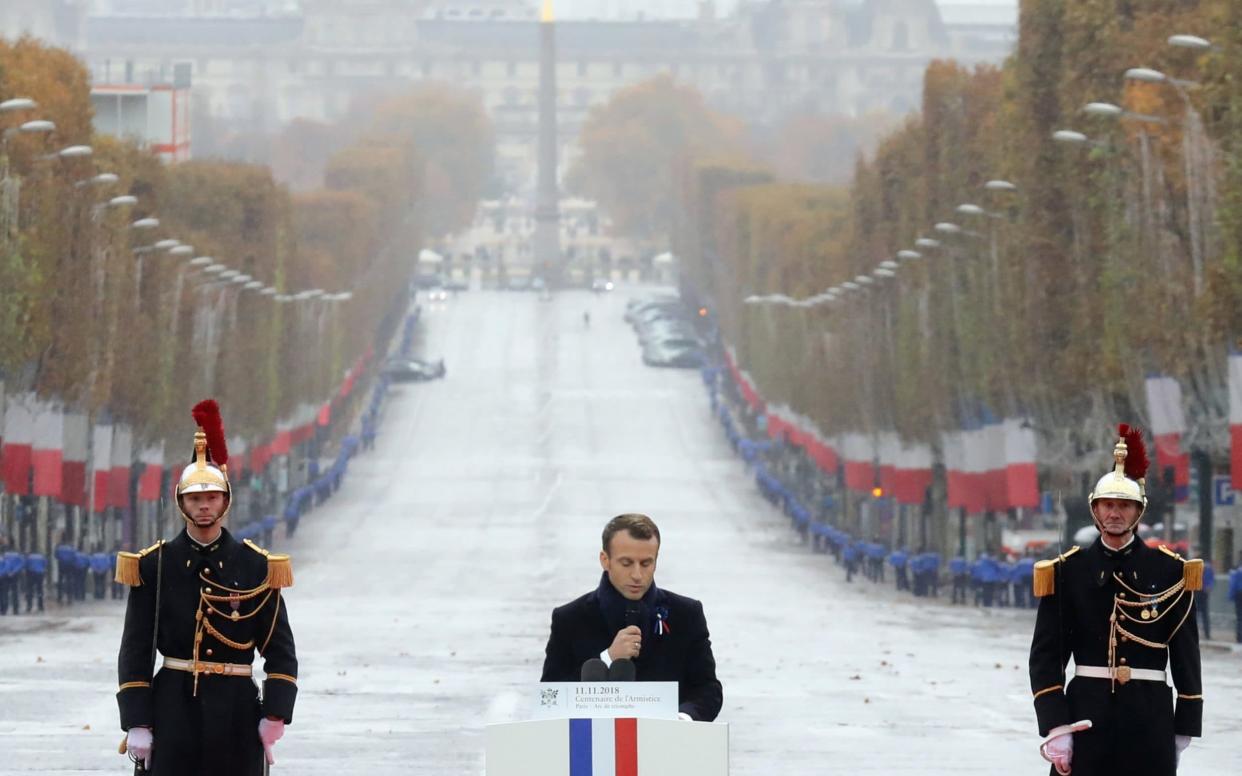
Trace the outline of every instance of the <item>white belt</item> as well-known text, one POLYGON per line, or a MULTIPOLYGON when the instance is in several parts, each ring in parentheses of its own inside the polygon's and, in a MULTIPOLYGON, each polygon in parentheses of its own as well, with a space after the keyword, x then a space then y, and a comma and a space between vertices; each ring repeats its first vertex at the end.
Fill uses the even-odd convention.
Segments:
POLYGON ((1162 670, 1132 668, 1128 666, 1119 666, 1113 669, 1103 666, 1075 666, 1075 676, 1102 679, 1113 679, 1123 684, 1131 680, 1153 681, 1167 683, 1166 673, 1162 670))
POLYGON ((170 669, 194 673, 252 677, 252 665, 202 661, 194 661, 168 657, 164 657, 163 667, 170 669))

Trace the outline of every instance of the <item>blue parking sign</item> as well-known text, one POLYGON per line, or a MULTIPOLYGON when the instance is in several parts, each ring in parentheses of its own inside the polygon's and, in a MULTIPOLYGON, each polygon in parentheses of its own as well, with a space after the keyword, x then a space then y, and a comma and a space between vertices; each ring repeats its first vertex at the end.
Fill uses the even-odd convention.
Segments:
POLYGON ((1212 484, 1213 486, 1213 498, 1215 506, 1231 506, 1235 505, 1235 492, 1232 487, 1230 475, 1214 475, 1212 484))

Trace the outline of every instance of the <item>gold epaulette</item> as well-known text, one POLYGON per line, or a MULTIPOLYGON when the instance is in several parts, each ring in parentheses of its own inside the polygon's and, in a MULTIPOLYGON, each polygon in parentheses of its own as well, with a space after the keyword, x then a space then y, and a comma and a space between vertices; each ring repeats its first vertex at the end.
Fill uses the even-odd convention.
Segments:
POLYGON ((245 539, 244 544, 254 551, 264 556, 267 561, 267 577, 266 582, 268 587, 277 589, 291 587, 294 583, 290 556, 286 554, 278 554, 272 553, 260 547, 249 539, 245 539))
POLYGON ((164 542, 161 540, 137 553, 118 551, 114 580, 116 583, 123 584, 133 587, 142 586, 142 581, 140 571, 140 562, 143 557, 160 548, 164 542))
POLYGON ((1185 589, 1194 592, 1201 591, 1203 586, 1204 563, 1202 559, 1184 559, 1177 553, 1166 546, 1162 545, 1158 548, 1167 555, 1183 563, 1183 578, 1185 585, 1185 589))
POLYGON ((1081 550, 1079 546, 1073 546, 1069 550, 1053 559, 1047 559, 1039 561, 1034 565, 1033 584, 1033 593, 1035 597, 1043 597, 1055 593, 1056 565, 1081 550))

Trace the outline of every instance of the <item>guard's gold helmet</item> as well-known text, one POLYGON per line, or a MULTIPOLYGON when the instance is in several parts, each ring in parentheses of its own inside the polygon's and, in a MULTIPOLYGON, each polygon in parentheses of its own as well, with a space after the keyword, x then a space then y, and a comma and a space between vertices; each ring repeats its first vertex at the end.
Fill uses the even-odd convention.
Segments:
POLYGON ((1133 501, 1139 503, 1139 510, 1131 529, 1135 528, 1148 503, 1145 493, 1145 476, 1148 466, 1146 448, 1139 428, 1121 424, 1119 428, 1119 437, 1113 451, 1114 469, 1100 478, 1089 496, 1093 519, 1099 529, 1099 522, 1094 513, 1095 502, 1101 499, 1116 499, 1133 501))
POLYGON ((221 492, 225 494, 227 502, 220 519, 226 515, 231 501, 231 486, 228 479, 227 467, 228 453, 218 406, 214 400, 205 400, 194 406, 192 414, 199 427, 194 438, 194 458, 192 463, 184 468, 175 488, 175 495, 178 508, 186 519, 190 519, 182 504, 181 497, 187 493, 204 492, 221 492))

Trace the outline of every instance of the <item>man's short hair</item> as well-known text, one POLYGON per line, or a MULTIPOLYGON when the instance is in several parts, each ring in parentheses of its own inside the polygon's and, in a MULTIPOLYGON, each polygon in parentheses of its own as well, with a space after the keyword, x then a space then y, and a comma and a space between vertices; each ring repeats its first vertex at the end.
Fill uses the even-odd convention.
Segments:
POLYGON ((626 513, 612 518, 605 527, 602 534, 602 542, 603 550, 606 554, 610 554, 610 543, 613 536, 622 531, 626 531, 634 538, 640 540, 656 539, 658 545, 661 541, 659 529, 651 518, 645 515, 636 513, 626 513))

